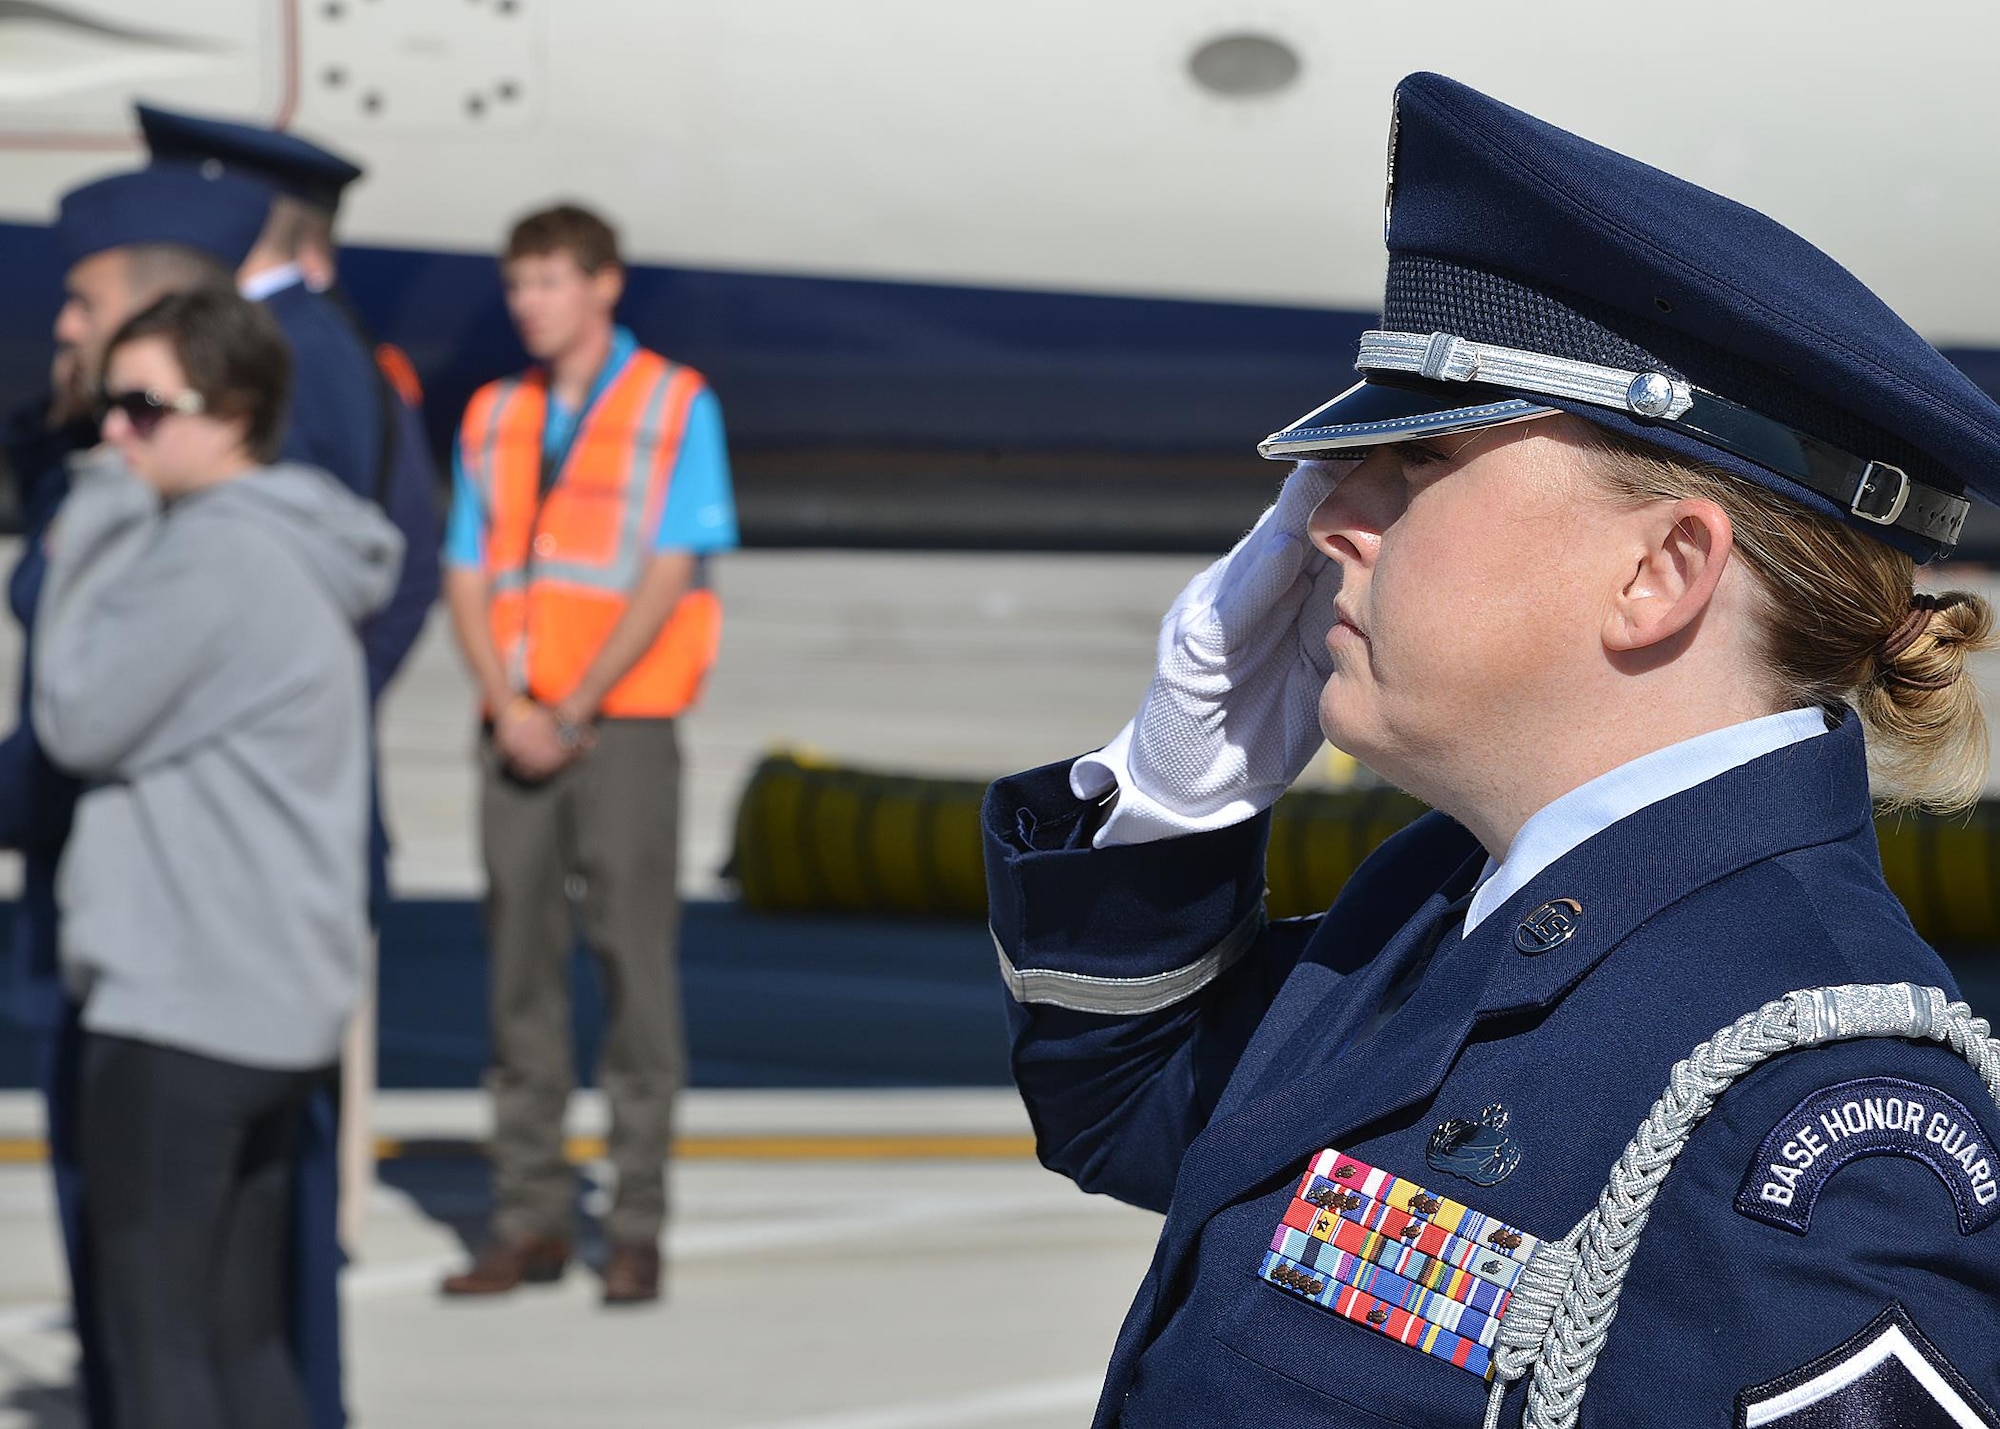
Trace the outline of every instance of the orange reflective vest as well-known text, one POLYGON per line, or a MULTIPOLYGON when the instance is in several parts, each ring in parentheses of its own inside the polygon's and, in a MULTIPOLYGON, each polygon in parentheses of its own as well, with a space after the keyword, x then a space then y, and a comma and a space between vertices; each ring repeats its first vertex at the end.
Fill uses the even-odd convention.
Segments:
MULTIPOLYGON (((488 384, 475 394, 462 421, 459 452, 469 479, 482 496, 486 517, 485 555, 491 634, 517 689, 550 704, 571 693, 626 608, 653 547, 692 403, 706 384, 699 373, 640 348, 585 412, 551 488, 542 493, 543 437, 548 398, 546 374, 539 369, 488 384)), ((717 594, 703 586, 685 594, 647 652, 601 702, 600 713, 610 717, 664 717, 679 714, 694 702, 719 645, 721 610, 717 594)))

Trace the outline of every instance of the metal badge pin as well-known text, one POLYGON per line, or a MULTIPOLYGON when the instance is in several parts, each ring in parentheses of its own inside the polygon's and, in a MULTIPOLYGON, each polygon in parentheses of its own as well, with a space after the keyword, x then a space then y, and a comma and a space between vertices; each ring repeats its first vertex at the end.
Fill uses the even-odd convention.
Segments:
POLYGON ((1519 1144, 1503 1133, 1510 1117, 1506 1107, 1495 1103, 1485 1108, 1477 1121, 1453 1118, 1436 1126, 1428 1143, 1427 1160, 1432 1169, 1459 1176, 1481 1186, 1491 1186, 1507 1178, 1518 1165, 1522 1155, 1519 1144))
POLYGON ((1575 932, 1580 923, 1581 905, 1575 899, 1562 898, 1549 901, 1537 908, 1519 923, 1513 935, 1513 944, 1518 951, 1530 957, 1545 953, 1567 941, 1575 932))

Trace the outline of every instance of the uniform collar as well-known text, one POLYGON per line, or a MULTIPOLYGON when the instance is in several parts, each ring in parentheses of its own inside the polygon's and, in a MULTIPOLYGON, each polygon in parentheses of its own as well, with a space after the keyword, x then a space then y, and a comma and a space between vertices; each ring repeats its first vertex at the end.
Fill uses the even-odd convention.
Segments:
MULTIPOLYGON (((1843 706, 1824 738, 1798 739, 1645 806, 1561 854, 1499 902, 1465 941, 1494 971, 1479 1002, 1481 1016, 1541 1007, 1556 1001, 1634 929, 1686 895, 1757 862, 1796 850, 1853 837, 1867 826, 1871 814, 1864 741, 1859 717, 1843 706), (1553 906, 1574 925, 1567 934, 1544 913, 1553 906)), ((1832 716, 1814 710, 1823 725, 1832 716)))
POLYGON ((1464 933, 1468 938, 1491 913, 1563 855, 1638 811, 1783 747, 1827 733, 1827 724, 1820 708, 1805 708, 1758 718, 1699 735, 1625 763, 1558 798, 1527 820, 1513 839, 1502 863, 1488 862, 1466 915, 1464 933))
POLYGON ((297 263, 285 263, 240 280, 237 287, 242 297, 254 302, 266 301, 276 294, 304 282, 304 274, 297 263))

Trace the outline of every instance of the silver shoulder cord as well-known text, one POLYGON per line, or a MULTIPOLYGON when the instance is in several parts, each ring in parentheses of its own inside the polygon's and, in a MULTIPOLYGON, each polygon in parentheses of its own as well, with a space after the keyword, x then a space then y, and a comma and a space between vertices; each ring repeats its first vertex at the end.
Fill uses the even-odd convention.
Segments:
POLYGON ((1497 1429, 1507 1388, 1531 1372, 1521 1429, 1575 1429, 1585 1389, 1617 1309, 1622 1284, 1660 1187, 1689 1138, 1726 1088, 1760 1063, 1792 1049, 1866 1037, 1897 1037, 1946 1043, 1975 1069, 1996 1101, 2000 1101, 2000 1047, 1987 1023, 1934 987, 1902 983, 1846 985, 1795 991, 1767 1004, 1719 1031, 1670 1071, 1669 1084, 1619 1159, 1594 1209, 1560 1242, 1544 1241, 1526 1264, 1498 1328, 1484 1429, 1497 1429))

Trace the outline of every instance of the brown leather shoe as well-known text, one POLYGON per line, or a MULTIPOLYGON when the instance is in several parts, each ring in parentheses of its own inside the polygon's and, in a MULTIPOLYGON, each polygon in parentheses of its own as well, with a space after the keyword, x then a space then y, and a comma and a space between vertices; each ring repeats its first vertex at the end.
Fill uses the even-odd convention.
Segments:
POLYGON ((612 1244, 603 1269, 603 1303, 608 1306, 632 1305, 657 1301, 661 1296, 662 1259, 658 1244, 649 1242, 626 1242, 612 1244))
POLYGON ((561 1278, 572 1249, 569 1241, 557 1237, 538 1235, 508 1240, 495 1240, 482 1250, 469 1270, 446 1278, 440 1284, 440 1293, 450 1297, 490 1296, 510 1292, 523 1283, 551 1283, 561 1278))

